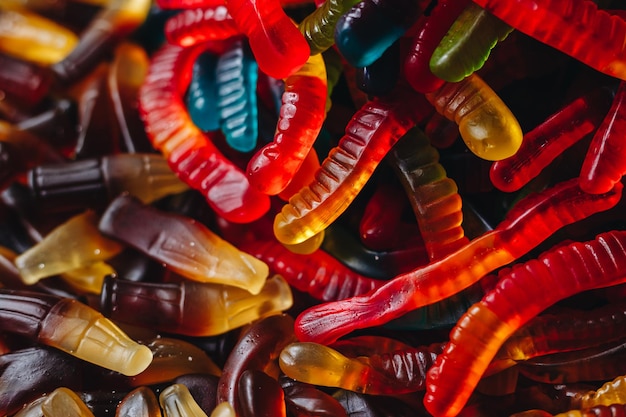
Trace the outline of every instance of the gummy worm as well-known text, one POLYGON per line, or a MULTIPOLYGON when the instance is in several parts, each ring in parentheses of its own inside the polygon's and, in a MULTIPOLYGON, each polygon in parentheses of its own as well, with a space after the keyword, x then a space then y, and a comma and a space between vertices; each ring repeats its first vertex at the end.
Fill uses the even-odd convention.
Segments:
POLYGON ((228 13, 228 9, 224 6, 217 6, 212 8, 187 9, 168 19, 164 29, 167 41, 172 44, 187 47, 207 41, 216 40, 225 40, 240 33, 234 21, 228 13))
POLYGON ((355 113, 337 147, 330 152, 317 173, 315 182, 300 190, 274 219, 274 231, 278 240, 287 244, 301 243, 322 231, 329 225, 347 208, 370 177, 378 164, 400 137, 429 114, 432 109, 422 95, 400 88, 395 94, 371 100, 355 113))
POLYGON ((517 120, 510 110, 494 91, 476 74, 472 74, 458 83, 446 83, 438 89, 426 95, 427 99, 432 103, 436 110, 450 120, 454 120, 459 126, 460 135, 467 146, 476 156, 488 160, 500 160, 514 155, 522 144, 523 134, 521 128, 517 120))
POLYGON ((618 340, 623 337, 622 329, 626 319, 626 304, 622 302, 617 304, 611 304, 589 311, 572 311, 568 309, 561 313, 555 314, 543 314, 531 320, 518 330, 504 343, 495 357, 490 364, 485 374, 492 374, 513 365, 517 362, 548 354, 582 349, 618 340))
POLYGON ((361 0, 325 0, 322 5, 305 18, 298 24, 298 28, 305 38, 311 49, 311 55, 319 54, 331 47, 334 43, 334 32, 338 19, 361 0))
POLYGON ((547 44, 605 74, 622 79, 626 79, 626 21, 621 17, 602 10, 591 0, 524 0, 507 1, 493 0, 472 0, 476 3, 511 26, 543 43, 547 44))
POLYGON ((463 218, 461 207, 462 203, 456 183, 452 179, 448 178, 445 170, 439 162, 439 153, 431 144, 429 140, 419 129, 414 128, 405 135, 392 149, 393 163, 394 170, 401 181, 412 206, 427 250, 431 260, 439 259, 469 242, 465 235, 461 225, 463 218))
POLYGON ((608 189, 621 180, 626 171, 626 147, 623 140, 626 129, 626 82, 621 82, 609 111, 593 138, 582 165, 580 176, 581 189, 591 193, 601 193, 608 189))
POLYGON ((554 384, 565 383, 575 383, 585 381, 598 381, 610 379, 626 373, 626 343, 622 340, 615 341, 574 351, 560 352, 545 356, 532 359, 518 363, 517 371, 526 378, 536 382, 554 384))
POLYGON ((327 86, 325 65, 322 56, 318 54, 310 56, 304 66, 285 79, 285 90, 282 96, 282 103, 273 142, 265 146, 255 153, 248 163, 247 171, 251 184, 259 191, 269 195, 276 195, 283 191, 287 186, 304 161, 320 131, 326 115, 327 86))
POLYGON ((329 343, 354 330, 381 325, 419 307, 439 301, 456 293, 476 282, 488 273, 517 259, 535 247, 561 227, 583 219, 592 214, 615 206, 621 197, 622 186, 618 183, 611 193, 600 195, 590 195, 581 191, 576 180, 568 180, 538 194, 529 196, 517 205, 497 228, 484 234, 445 258, 396 277, 375 291, 362 296, 312 307, 302 313, 296 320, 296 334, 300 340, 329 343))
POLYGON ((513 29, 499 19, 475 4, 470 3, 455 21, 434 51, 429 63, 432 73, 444 80, 451 82, 457 82, 480 69, 497 43, 505 39, 513 29))
POLYGON ((423 243, 418 225, 413 222, 405 222, 402 215, 410 205, 402 186, 395 182, 381 182, 376 185, 375 190, 367 202, 359 223, 359 238, 363 245, 369 249, 377 251, 388 251, 401 248, 407 244, 418 242, 423 243))
POLYGON ((472 0, 442 0, 437 2, 430 15, 421 17, 418 21, 417 33, 413 38, 409 51, 404 59, 404 75, 411 86, 418 92, 429 93, 443 86, 445 81, 433 74, 430 68, 430 60, 435 50, 452 25, 463 11, 472 0))
POLYGON ((251 187, 245 174, 224 156, 204 133, 197 128, 187 113, 182 97, 190 81, 192 65, 198 55, 206 50, 202 45, 187 49, 171 45, 165 45, 153 56, 146 80, 139 93, 139 101, 140 113, 145 124, 147 133, 154 147, 162 152, 177 175, 191 187, 203 193, 209 204, 217 213, 232 222, 246 223, 259 218, 269 209, 269 199, 256 191, 251 187))
MULTIPOLYGON (((576 99, 559 110, 549 117, 542 123, 524 135, 522 143, 517 153, 511 157, 496 161, 492 164, 489 173, 490 179, 494 186, 503 191, 510 192, 519 190, 559 156, 562 152, 587 135, 594 131, 600 124, 610 105, 612 93, 607 89, 598 89, 590 93, 576 99)), ((584 183, 581 179, 581 189, 584 183)))
POLYGON ((316 299, 324 301, 335 301, 363 294, 384 284, 385 280, 379 280, 363 276, 351 270, 326 252, 320 249, 308 255, 295 254, 276 241, 266 241, 264 242, 252 242, 241 249, 268 264, 271 270, 285 278, 290 285, 301 291, 306 292, 316 299))
POLYGON ((243 153, 252 151, 256 147, 258 135, 258 117, 256 88, 258 76, 258 67, 245 43, 241 39, 237 39, 229 45, 223 53, 218 57, 215 72, 215 86, 217 90, 217 103, 221 130, 225 137, 226 143, 234 150, 243 153))
POLYGON ((296 26, 284 12, 278 0, 227 0, 226 5, 232 17, 235 21, 240 31, 248 37, 249 43, 261 71, 274 78, 283 79, 292 74, 306 62, 310 54, 310 47, 296 26))
POLYGON ((455 416, 466 402, 481 376, 504 341, 526 322, 556 302, 583 291, 617 284, 625 280, 624 269, 626 265, 626 232, 614 231, 598 235, 595 240, 583 243, 577 242, 549 251, 538 258, 513 267, 508 273, 503 275, 494 289, 486 294, 480 302, 471 307, 450 334, 450 341, 429 372, 427 379, 427 394, 423 402, 430 413, 439 416, 455 416))
POLYGON ((410 0, 381 1, 377 0, 361 0, 339 18, 336 24, 334 36, 336 48, 351 66, 358 68, 373 64, 395 42, 402 37, 407 30, 416 22, 421 15, 422 11, 418 2, 410 0))
POLYGON ((626 376, 621 376, 602 385, 598 390, 589 392, 581 397, 581 408, 590 407, 600 405, 606 405, 624 403, 626 393, 624 389, 626 381, 626 376))

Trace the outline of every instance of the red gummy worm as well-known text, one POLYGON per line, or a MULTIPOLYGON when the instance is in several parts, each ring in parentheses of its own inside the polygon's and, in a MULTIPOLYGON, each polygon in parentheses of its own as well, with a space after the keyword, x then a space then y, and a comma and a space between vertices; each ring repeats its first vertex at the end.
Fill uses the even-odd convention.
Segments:
POLYGON ((484 372, 500 347, 511 334, 529 320, 556 302, 583 291, 617 284, 626 280, 626 231, 599 234, 595 240, 583 243, 578 242, 552 250, 536 259, 515 266, 500 278, 499 283, 481 301, 470 308, 451 332, 450 341, 427 375, 427 393, 424 403, 429 412, 436 416, 449 417, 457 415, 464 405, 484 372))
POLYGON ((476 3, 511 26, 543 43, 547 44, 605 74, 626 80, 626 21, 618 15, 613 15, 604 10, 599 10, 597 5, 591 0, 546 0, 539 2, 535 0, 472 0, 476 3))
POLYGON ((411 45, 404 62, 404 73, 407 80, 412 87, 418 92, 427 93, 431 92, 441 87, 445 82, 433 74, 430 68, 430 60, 434 51, 457 18, 470 2, 470 0, 440 0, 436 5, 431 12, 429 16, 422 16, 416 25, 418 26, 417 33, 413 38, 411 45))
POLYGON ((261 71, 270 76, 279 79, 283 79, 292 74, 306 62, 310 54, 310 48, 304 37, 283 10, 278 0, 227 0, 226 5, 231 15, 242 33, 248 37, 249 43, 261 71))
POLYGON ((315 298, 324 301, 336 301, 364 294, 383 285, 386 281, 363 276, 353 271, 326 252, 320 249, 308 255, 297 254, 290 251, 281 244, 275 241, 265 241, 263 242, 254 242, 244 245, 243 250, 268 264, 271 270, 283 276, 290 285, 301 291, 306 292, 315 298))
POLYGON ((203 193, 209 204, 219 215, 232 222, 245 223, 258 219, 269 210, 269 199, 252 188, 244 172, 237 167, 222 154, 202 131, 197 128, 189 116, 182 100, 182 95, 190 82, 192 65, 198 55, 207 49, 201 45, 197 47, 184 49, 178 46, 164 45, 153 57, 145 82, 139 93, 139 108, 148 135, 154 147, 162 152, 177 175, 191 187, 203 193))
POLYGON ((560 228, 585 218, 594 213, 611 208, 621 199, 622 184, 617 184, 610 193, 599 195, 586 194, 580 190, 577 180, 573 179, 559 184, 541 193, 529 196, 512 209, 506 219, 495 229, 482 235, 445 258, 396 277, 378 289, 363 296, 315 306, 303 312, 296 320, 296 334, 300 340, 329 344, 354 330, 381 325, 419 307, 433 303, 455 294, 479 280, 488 273, 517 259, 532 249, 560 228))
POLYGON ((325 109, 327 97, 327 85, 323 59, 320 55, 310 57, 309 61, 298 71, 285 79, 285 90, 282 96, 282 103, 273 142, 260 149, 249 161, 247 171, 251 184, 264 194, 273 195, 281 193, 293 178, 310 151, 322 127, 326 114, 325 109))
POLYGON ((239 34, 239 30, 234 21, 230 16, 225 6, 212 7, 182 10, 183 11, 168 19, 165 26, 165 35, 168 42, 175 45, 188 47, 202 42, 214 40, 224 40, 228 38, 239 34))
MULTIPOLYGON (((553 313, 542 313, 528 322, 507 339, 489 365, 484 375, 492 374, 506 367, 513 366, 518 362, 549 354, 584 349, 619 340, 623 338, 623 329, 626 322, 626 302, 621 301, 604 305, 591 310, 575 309, 567 309, 553 313)), ((501 276, 508 272, 502 271, 501 276)))
POLYGON ((399 249, 408 244, 416 242, 424 242, 417 224, 404 221, 401 214, 409 207, 409 202, 401 185, 394 182, 386 183, 380 182, 377 186, 375 191, 366 204, 359 225, 359 233, 360 239, 364 246, 370 249, 378 251, 387 251, 399 249))
POLYGON ((514 156, 492 163, 489 174, 491 181, 495 187, 502 191, 509 192, 517 191, 535 177, 565 150, 595 130, 600 124, 610 105, 612 93, 607 89, 602 88, 580 97, 563 107, 532 130, 525 134, 520 148, 514 156))
MULTIPOLYGON (((411 347, 386 353, 375 354, 367 357, 369 365, 374 369, 386 377, 386 380, 390 381, 395 394, 407 393, 424 390, 426 386, 426 379, 428 370, 432 367, 441 351, 441 346, 437 344, 427 346, 411 347)), ((391 387, 387 387, 388 392, 392 391, 391 387)))
POLYGON ((608 189, 612 188, 613 184, 620 181, 622 177, 626 172, 626 82, 621 82, 610 110, 593 138, 581 169, 580 178, 581 188, 587 192, 594 193, 601 193, 608 189))

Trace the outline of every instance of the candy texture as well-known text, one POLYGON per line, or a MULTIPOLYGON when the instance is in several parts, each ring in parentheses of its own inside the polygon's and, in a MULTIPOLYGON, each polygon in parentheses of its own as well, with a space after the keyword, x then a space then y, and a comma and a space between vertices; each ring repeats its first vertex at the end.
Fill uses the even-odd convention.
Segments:
POLYGON ((476 155, 485 159, 494 161, 503 159, 514 155, 521 145, 523 136, 521 128, 517 120, 507 106, 489 86, 477 75, 472 75, 457 83, 447 83, 437 90, 426 95, 428 99, 439 113, 458 124, 460 134, 469 149, 476 155))
POLYGON ((622 41, 626 35, 626 22, 618 15, 613 15, 604 10, 599 10, 596 4, 590 0, 576 2, 569 0, 549 0, 538 5, 534 0, 526 0, 517 2, 486 0, 474 0, 474 2, 515 28, 563 52, 604 73, 622 79, 626 78, 626 67, 624 63, 624 49, 622 41), (575 42, 571 42, 573 37, 577 38, 575 42))
POLYGON ((429 107, 418 95, 405 91, 399 91, 387 97, 374 100, 368 103, 354 116, 338 146, 332 150, 316 175, 316 181, 296 194, 276 217, 274 223, 274 230, 278 240, 287 244, 301 243, 319 233, 341 214, 363 186, 378 164, 397 140, 429 112, 429 107))
POLYGON ((285 78, 293 73, 305 63, 310 53, 310 49, 306 41, 296 26, 284 12, 277 0, 227 0, 226 6, 241 32, 247 36, 253 53, 261 71, 275 78, 285 78))
POLYGON ((86 266, 94 262, 108 259, 119 253, 122 249, 121 245, 113 240, 107 238, 100 233, 97 228, 97 215, 92 211, 87 211, 82 214, 75 216, 48 234, 45 239, 17 257, 15 263, 20 272, 23 281, 28 284, 33 284, 42 278, 86 266))
POLYGON ((497 228, 470 242, 445 258, 397 277, 378 289, 363 296, 313 307, 300 315, 296 322, 296 329, 299 339, 306 341, 331 342, 353 330, 384 323, 418 307, 438 301, 467 287, 495 269, 515 260, 540 243, 559 228, 599 211, 607 210, 619 200, 621 193, 621 186, 615 187, 612 199, 582 193, 575 179, 561 184, 539 195, 529 197, 524 203, 519 205, 497 228), (546 222, 547 215, 554 220, 546 222))
POLYGON ((113 323, 97 311, 75 300, 53 296, 43 297, 38 293, 1 290, 0 295, 1 311, 4 329, 27 337, 46 345, 51 346, 98 365, 129 375, 135 375, 143 371, 151 362, 152 354, 148 348, 133 341, 113 323))
POLYGON ((253 186, 265 194, 272 195, 278 194, 286 188, 304 162, 312 147, 322 127, 326 113, 327 81, 326 70, 323 58, 319 55, 314 55, 309 58, 303 67, 285 79, 285 90, 282 96, 279 118, 274 136, 274 141, 257 151, 248 163, 247 172, 253 186))
POLYGON ((609 0, 0 0, 0 416, 160 417, 165 416, 260 417, 570 416, 623 417, 626 362, 624 269, 626 260, 623 142, 625 7, 622 1, 609 0))
POLYGON ((626 261, 622 259, 625 234, 616 232, 599 235, 594 241, 583 243, 574 243, 547 253, 538 259, 513 268, 509 273, 502 276, 498 285, 460 319, 451 335, 451 341, 438 359, 429 374, 429 386, 425 404, 431 413, 438 415, 456 415, 484 370, 503 341, 511 335, 520 325, 552 304, 571 295, 590 289, 619 283, 624 280, 621 264, 626 261), (528 297, 529 302, 517 305, 513 310, 507 300, 518 300, 528 297), (537 297, 530 293, 526 280, 533 282, 537 297), (438 381, 448 381, 445 387, 438 385, 438 381), (448 372, 454 373, 456 377, 445 377, 448 372), (472 358, 471 363, 460 358, 472 358))
POLYGON ((98 227, 100 231, 113 238, 131 245, 167 265, 173 270, 190 279, 202 282, 223 283, 246 289, 256 295, 263 286, 268 275, 268 268, 264 263, 239 250, 201 224, 185 217, 161 212, 129 196, 123 195, 113 201, 101 217, 98 227))
POLYGON ((189 82, 189 77, 174 78, 177 70, 185 71, 192 64, 199 53, 204 52, 204 48, 192 48, 192 52, 176 46, 165 46, 153 59, 146 81, 140 91, 139 97, 140 109, 146 125, 146 130, 155 148, 161 150, 174 170, 184 182, 204 193, 209 203, 220 213, 228 219, 244 223, 258 218, 269 209, 269 199, 251 188, 245 174, 224 156, 213 144, 205 134, 196 127, 187 114, 181 96, 189 82))

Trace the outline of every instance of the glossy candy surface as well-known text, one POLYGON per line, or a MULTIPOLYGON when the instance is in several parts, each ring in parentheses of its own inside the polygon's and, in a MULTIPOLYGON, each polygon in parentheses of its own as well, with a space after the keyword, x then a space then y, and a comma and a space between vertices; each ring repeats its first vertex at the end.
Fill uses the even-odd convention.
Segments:
POLYGON ((313 414, 325 417, 347 417, 346 411, 336 399, 323 391, 312 385, 293 380, 285 376, 278 378, 285 396, 285 402, 288 410, 297 415, 302 415, 313 414))
POLYGON ((153 391, 146 387, 139 387, 132 391, 122 399, 116 409, 116 417, 161 417, 161 412, 157 398, 153 391))
POLYGON ((608 108, 611 94, 608 90, 603 89, 594 91, 571 102, 546 119, 544 122, 525 134, 518 152, 510 157, 493 163, 490 169, 490 178, 492 182, 498 189, 509 192, 517 191, 534 178, 566 149, 598 128, 608 108))
POLYGON ((26 10, 13 10, 0 7, 0 51, 24 60, 45 66, 56 63, 66 58, 75 47, 78 42, 78 38, 73 32, 51 20, 26 10))
POLYGON ((128 153, 138 153, 152 151, 142 123, 138 123, 138 104, 137 95, 148 71, 149 59, 146 52, 137 44, 126 42, 118 45, 114 51, 114 59, 110 67, 107 81, 116 118, 119 125, 122 146, 128 153))
POLYGON ((253 53, 261 71, 277 79, 285 78, 293 73, 305 63, 310 53, 310 49, 306 41, 296 26, 285 13, 277 0, 227 0, 226 6, 242 34, 247 36, 253 53))
POLYGON ((578 186, 577 181, 573 180, 561 184, 539 195, 531 196, 521 204, 495 229, 474 240, 442 259, 398 276, 382 287, 363 296, 313 307, 300 315, 296 322, 296 329, 299 339, 306 341, 331 342, 355 329, 382 324, 418 307, 438 301, 467 287, 498 267, 506 265, 526 253, 561 227, 599 211, 607 210, 621 198, 621 187, 616 187, 612 202, 608 199, 583 193, 578 186), (547 215, 554 220, 546 222, 547 215), (390 298, 395 302, 389 303, 390 298))
POLYGON ((418 2, 399 0, 391 0, 381 1, 365 0, 356 4, 340 17, 335 27, 335 44, 342 56, 354 67, 363 67, 371 64, 382 55, 387 48, 402 36, 407 29, 415 22, 421 13, 418 2))
POLYGON ((437 2, 428 15, 424 15, 418 20, 416 33, 412 39, 410 48, 404 60, 404 75, 411 86, 417 91, 428 94, 444 85, 445 81, 433 74, 430 68, 430 60, 435 50, 456 20, 467 6, 471 4, 471 0, 443 0, 437 2))
POLYGON ((265 194, 272 195, 278 194, 286 188, 304 162, 318 136, 325 118, 326 108, 327 76, 324 62, 321 55, 312 55, 299 70, 285 79, 285 85, 282 97, 279 117, 273 142, 263 147, 254 154, 248 163, 247 172, 253 186, 265 194))
POLYGON ((457 82, 479 69, 487 59, 492 48, 500 41, 504 40, 513 29, 480 7, 472 3, 468 5, 451 26, 448 32, 434 51, 430 61, 430 68, 433 74, 446 81, 457 82))
MULTIPOLYGON (((4 353, 0 359, 3 381, 7 381, 0 390, 0 409, 3 413, 12 414, 16 412, 24 405, 36 400, 41 395, 62 386, 72 389, 79 389, 82 384, 83 369, 77 365, 81 361, 57 349, 43 345, 21 349, 14 349, 10 352, 4 353), (29 378, 24 378, 24 375, 29 375, 29 378)), ((39 409, 42 402, 39 401, 39 409)))
POLYGON ((155 148, 162 151, 170 165, 180 178, 193 188, 201 191, 215 210, 229 220, 245 223, 257 219, 269 209, 269 200, 251 187, 244 173, 240 170, 221 153, 203 132, 197 128, 187 114, 181 97, 189 82, 188 71, 198 54, 205 51, 203 47, 193 48, 191 52, 180 47, 166 46, 153 59, 148 76, 139 94, 140 110, 146 126, 146 130, 155 148), (187 77, 175 77, 175 71, 182 71, 187 77))
POLYGON ((186 9, 172 17, 168 19, 165 28, 165 32, 167 40, 171 44, 187 47, 207 41, 224 40, 239 34, 239 32, 233 20, 230 16, 225 6, 218 6, 214 7, 186 9))
POLYGON ((258 75, 258 67, 252 57, 247 45, 240 41, 233 41, 218 58, 215 71, 215 80, 217 91, 217 97, 216 101, 220 117, 220 125, 226 141, 231 148, 240 152, 249 152, 255 148, 258 136, 256 87, 258 75))
POLYGON ((334 44, 334 39, 335 27, 341 16, 350 10, 358 1, 353 0, 326 0, 316 10, 307 16, 298 24, 298 28, 304 36, 311 50, 311 55, 315 55, 323 52, 329 48, 334 44))
POLYGON ((48 395, 46 399, 42 402, 41 407, 44 416, 52 417, 57 416, 80 417, 95 417, 87 406, 76 393, 64 387, 58 388, 48 395))
POLYGON ((92 208, 101 209, 121 193, 126 192, 147 204, 171 194, 177 194, 189 188, 178 179, 168 166, 166 160, 159 154, 120 154, 96 158, 83 159, 78 161, 39 165, 28 173, 29 185, 36 199, 48 210, 54 211, 92 208))
POLYGON ((623 39, 626 35, 626 23, 622 17, 599 9, 592 0, 575 1, 571 0, 547 0, 539 5, 533 0, 499 2, 494 0, 473 0, 473 1, 511 26, 563 52, 604 73, 622 79, 626 78, 626 70, 623 39))
POLYGON ((343 212, 369 178, 375 168, 392 146, 405 132, 416 124, 430 110, 425 102, 418 96, 406 91, 399 91, 387 97, 374 100, 368 103, 354 116, 338 146, 332 150, 316 175, 316 181, 296 194, 276 217, 274 223, 274 229, 277 239, 283 243, 290 244, 300 243, 322 231, 343 212))
POLYGON ((262 371, 256 370, 247 370, 241 375, 238 387, 239 393, 239 402, 241 406, 241 415, 244 417, 255 417, 261 415, 270 415, 278 417, 287 417, 286 405, 284 399, 284 393, 282 388, 278 381, 262 371))
POLYGON ((409 348, 405 350, 372 354, 355 357, 347 357, 332 348, 320 344, 309 342, 301 342, 288 345, 283 349, 279 358, 281 370, 287 375, 299 381, 322 386, 336 387, 367 394, 382 395, 401 394, 423 390, 425 386, 426 372, 432 365, 438 353, 434 350, 409 348))
POLYGON ((204 131, 209 131, 218 130, 220 126, 219 121, 219 115, 217 101, 217 88, 215 80, 215 75, 217 60, 217 55, 208 52, 198 56, 193 67, 192 77, 187 94, 186 104, 190 117, 199 128, 204 131))
POLYGON ((148 348, 133 341, 117 326, 97 311, 75 300, 52 296, 44 297, 36 292, 22 292, 1 289, 0 294, 1 312, 5 329, 23 335, 41 343, 58 349, 95 364, 129 375, 136 375, 145 369, 152 361, 152 354, 148 348))
POLYGON ((19 101, 33 105, 39 103, 48 92, 52 81, 50 74, 36 65, 24 60, 16 58, 6 54, 0 54, 0 90, 5 94, 19 101))
POLYGON ((521 145, 523 136, 521 128, 517 120, 507 106, 498 96, 479 76, 473 74, 457 83, 447 83, 437 90, 427 94, 428 99, 439 113, 458 124, 460 134, 469 149, 476 155, 484 159, 496 161, 515 155, 521 145))
POLYGON ((164 413, 165 417, 189 417, 193 416, 198 417, 203 417, 207 415, 204 412, 193 398, 187 387, 181 384, 173 384, 163 390, 159 396, 159 402, 164 413))
POLYGON ((624 307, 621 303, 607 305, 588 311, 566 309, 562 312, 544 313, 532 319, 506 340, 489 366, 487 373, 492 373, 525 360, 552 353, 563 352, 587 348, 615 341, 621 338, 620 328, 625 316, 624 307))
POLYGON ((620 0, 368 0, 360 2, 333 0, 0 0, 0 415, 20 417, 65 416, 359 417, 555 415, 621 417, 626 357, 624 326, 625 202, 622 197, 625 6, 620 0), (58 229, 80 216, 90 217, 58 239, 58 229), (52 48, 55 35, 72 41, 52 48))
POLYGON ((98 225, 99 230, 109 236, 130 245, 167 265, 171 269, 190 279, 197 281, 227 284, 243 288, 255 294, 261 290, 268 275, 268 267, 262 262, 246 254, 218 236, 200 223, 186 217, 160 211, 144 204, 131 196, 123 195, 114 200, 103 214, 98 225))
POLYGON ((437 361, 429 376, 430 383, 425 402, 427 408, 437 415, 456 415, 483 371, 503 341, 529 319, 557 301, 586 290, 621 283, 625 278, 621 269, 626 241, 624 232, 610 232, 598 236, 594 241, 572 244, 546 253, 535 261, 530 261, 521 266, 514 266, 508 274, 503 274, 497 286, 478 303, 470 308, 451 333, 451 342, 437 361), (527 297, 527 302, 518 304, 515 310, 510 309, 510 300, 522 300, 527 297), (528 289, 525 280, 534 281, 534 296, 528 289), (451 372, 456 375, 455 382, 451 385, 452 378, 444 376, 451 372), (438 381, 448 381, 446 387, 438 386, 438 381), (460 358, 472 358, 468 362, 460 358))
POLYGON ((463 218, 461 210, 461 199, 455 182, 448 178, 444 168, 439 163, 439 155, 436 149, 430 145, 429 140, 417 127, 408 132, 393 148, 391 154, 397 174, 412 205, 420 231, 431 260, 435 260, 445 256, 469 242, 465 236, 461 225, 463 218))
POLYGON ((243 247, 245 251, 267 263, 271 270, 283 276, 292 287, 308 293, 317 299, 324 301, 339 300, 363 294, 382 285, 384 281, 361 276, 342 264, 321 248, 310 254, 305 255, 293 253, 278 242, 270 241, 261 242, 255 241, 243 247))
POLYGON ((70 83, 74 80, 83 76, 96 66, 105 54, 109 52, 125 37, 132 33, 147 17, 151 4, 150 0, 112 0, 92 19, 82 33, 78 42, 68 55, 62 60, 54 63, 50 68, 58 80, 64 83, 70 83))
POLYGON ((102 312, 115 320, 160 331, 193 336, 209 336, 221 334, 240 327, 269 314, 280 312, 289 308, 292 304, 292 298, 288 284, 278 275, 267 280, 258 294, 252 295, 246 290, 227 285, 208 284, 186 281, 179 283, 136 283, 108 278, 104 281, 101 297, 102 312))
POLYGON ((626 147, 620 138, 626 127, 626 85, 623 81, 617 90, 612 106, 592 139, 588 153, 581 168, 581 188, 590 193, 598 193, 609 188, 614 184, 620 181, 626 171, 625 158, 626 147))
POLYGON ((224 366, 222 375, 219 382, 217 397, 218 403, 227 402, 234 408, 238 409, 239 383, 242 374, 247 370, 261 370, 272 367, 284 347, 296 340, 293 331, 293 320, 290 316, 284 314, 270 316, 255 323, 244 333, 236 345, 224 366))
POLYGON ((59 152, 54 149, 50 144, 37 135, 25 130, 20 129, 19 126, 0 120, 0 155, 2 155, 0 166, 0 186, 4 188, 13 181, 21 174, 37 165, 48 162, 50 163, 59 162, 63 160, 59 152))

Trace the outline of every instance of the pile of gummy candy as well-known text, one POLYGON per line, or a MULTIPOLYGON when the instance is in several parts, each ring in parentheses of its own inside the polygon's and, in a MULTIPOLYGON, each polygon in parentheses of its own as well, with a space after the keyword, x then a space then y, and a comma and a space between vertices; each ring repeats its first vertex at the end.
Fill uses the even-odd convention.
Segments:
POLYGON ((0 416, 228 417, 531 416, 626 416, 626 226, 621 179, 626 170, 626 57, 626 8, 618 0, 154 0, 1 0, 0 15, 0 416))

